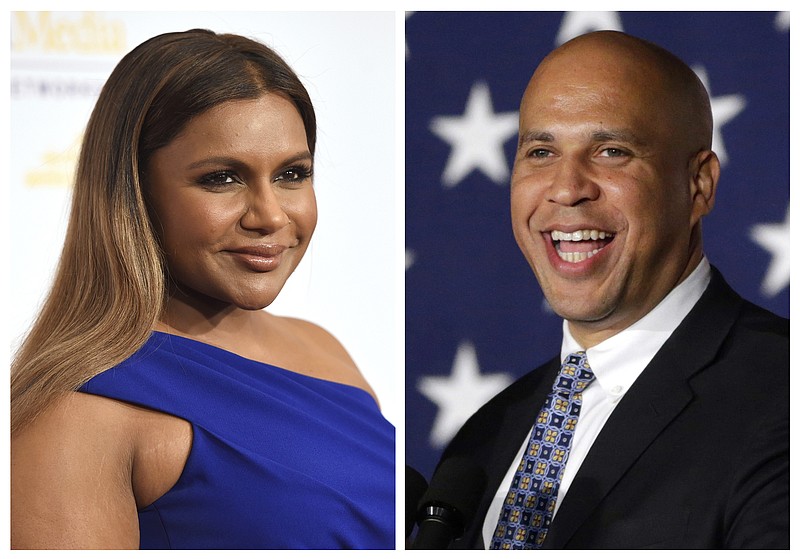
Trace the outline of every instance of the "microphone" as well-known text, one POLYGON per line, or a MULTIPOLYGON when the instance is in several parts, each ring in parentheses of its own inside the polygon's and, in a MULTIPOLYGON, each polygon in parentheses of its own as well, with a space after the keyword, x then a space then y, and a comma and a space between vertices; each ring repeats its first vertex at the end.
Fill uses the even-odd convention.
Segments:
POLYGON ((417 509, 418 503, 428 487, 427 481, 421 473, 406 464, 405 487, 405 494, 406 498, 405 502, 406 520, 406 539, 410 536, 415 525, 417 509))
POLYGON ((487 477, 484 471, 471 460, 456 456, 444 460, 436 471, 426 492, 420 501, 417 518, 419 526, 418 535, 411 549, 446 549, 452 541, 462 535, 467 524, 473 519, 487 484, 487 477))

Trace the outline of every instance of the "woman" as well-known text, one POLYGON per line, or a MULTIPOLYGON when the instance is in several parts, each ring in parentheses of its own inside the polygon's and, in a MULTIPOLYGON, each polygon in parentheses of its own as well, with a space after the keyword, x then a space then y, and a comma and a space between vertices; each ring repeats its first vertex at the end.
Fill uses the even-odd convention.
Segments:
POLYGON ((312 182, 316 127, 314 111, 305 88, 285 62, 266 46, 239 36, 196 30, 159 35, 137 47, 121 61, 102 90, 84 136, 66 241, 51 293, 12 365, 12 546, 23 548, 394 548, 393 428, 381 416, 371 390, 343 348, 329 333, 309 323, 260 312, 273 301, 305 252, 317 221, 312 182))

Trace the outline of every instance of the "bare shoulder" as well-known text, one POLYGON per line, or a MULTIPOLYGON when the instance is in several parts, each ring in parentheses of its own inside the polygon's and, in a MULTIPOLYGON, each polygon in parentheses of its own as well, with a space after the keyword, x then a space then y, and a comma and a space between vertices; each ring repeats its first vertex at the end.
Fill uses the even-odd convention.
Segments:
POLYGON ((289 317, 280 317, 279 320, 283 321, 286 325, 294 330, 295 334, 303 338, 306 343, 310 343, 350 364, 355 367, 356 365, 347 351, 338 339, 327 330, 316 324, 306 320, 289 317))
POLYGON ((133 450, 131 415, 123 404, 104 398, 81 393, 65 393, 11 439, 11 543, 14 548, 66 549, 113 548, 137 548, 139 536, 135 501, 131 487, 131 469, 133 450))
POLYGON ((288 332, 304 346, 304 359, 307 364, 304 371, 318 377, 358 387, 366 391, 377 401, 376 395, 359 370, 356 364, 346 349, 336 337, 324 328, 314 323, 302 319, 287 317, 274 317, 288 332))

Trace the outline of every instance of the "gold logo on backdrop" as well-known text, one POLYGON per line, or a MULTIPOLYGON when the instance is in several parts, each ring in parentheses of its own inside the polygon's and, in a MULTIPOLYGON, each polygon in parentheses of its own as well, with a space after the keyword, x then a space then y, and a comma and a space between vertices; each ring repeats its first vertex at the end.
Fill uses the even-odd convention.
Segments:
POLYGON ((12 52, 28 52, 90 54, 116 54, 126 51, 126 36, 124 22, 107 19, 102 13, 92 12, 84 12, 76 19, 74 14, 57 15, 50 12, 13 12, 12 25, 12 52))
POLYGON ((41 187, 71 187, 74 177, 75 170, 80 149, 81 138, 77 138, 69 147, 62 151, 46 151, 41 155, 41 164, 25 173, 24 182, 25 186, 30 188, 41 187))

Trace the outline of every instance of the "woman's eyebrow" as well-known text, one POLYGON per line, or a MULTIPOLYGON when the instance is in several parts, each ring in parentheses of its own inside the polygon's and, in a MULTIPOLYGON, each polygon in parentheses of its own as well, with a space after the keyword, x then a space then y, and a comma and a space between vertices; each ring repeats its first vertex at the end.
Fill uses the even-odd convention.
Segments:
MULTIPOLYGON (((244 165, 244 161, 236 157, 228 156, 213 156, 193 162, 186 169, 191 170, 211 166, 218 166, 222 167, 244 165)), ((308 150, 304 150, 288 156, 277 166, 283 166, 307 160, 314 160, 311 154, 308 150)))

